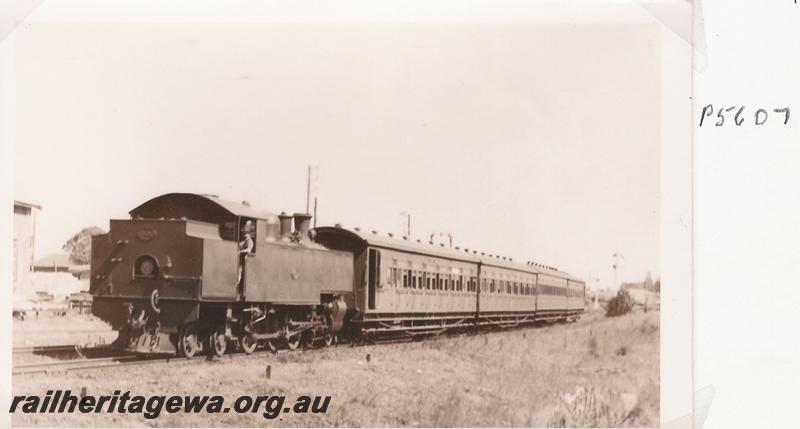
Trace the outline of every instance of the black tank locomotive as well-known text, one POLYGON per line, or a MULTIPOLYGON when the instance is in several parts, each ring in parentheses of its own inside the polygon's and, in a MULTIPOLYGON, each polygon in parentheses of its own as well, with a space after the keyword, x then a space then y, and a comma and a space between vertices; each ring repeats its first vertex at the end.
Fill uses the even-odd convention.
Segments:
POLYGON ((258 212, 247 205, 230 202, 208 195, 173 193, 154 198, 130 211, 130 219, 110 221, 109 233, 93 237, 90 291, 93 296, 93 314, 107 322, 120 333, 114 345, 125 350, 142 353, 172 353, 190 357, 203 350, 222 355, 232 343, 247 352, 251 352, 260 344, 273 348, 283 345, 293 349, 304 341, 332 342, 354 312, 352 254, 330 250, 308 240, 310 215, 300 213, 293 216, 258 212), (251 252, 241 253, 239 244, 249 233, 253 243, 251 252))

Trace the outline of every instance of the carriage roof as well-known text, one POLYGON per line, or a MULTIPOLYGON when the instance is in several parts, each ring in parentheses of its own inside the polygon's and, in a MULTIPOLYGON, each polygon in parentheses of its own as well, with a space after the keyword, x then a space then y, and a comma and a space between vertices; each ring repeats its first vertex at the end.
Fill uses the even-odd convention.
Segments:
POLYGON ((338 227, 319 227, 315 229, 317 234, 333 234, 348 238, 352 240, 361 242, 361 244, 370 246, 416 254, 437 257, 466 262, 476 263, 480 262, 484 265, 533 273, 542 273, 577 280, 565 272, 544 267, 505 260, 476 253, 472 250, 463 249, 459 250, 442 246, 414 240, 401 239, 380 235, 375 232, 368 233, 363 231, 344 228, 338 227))

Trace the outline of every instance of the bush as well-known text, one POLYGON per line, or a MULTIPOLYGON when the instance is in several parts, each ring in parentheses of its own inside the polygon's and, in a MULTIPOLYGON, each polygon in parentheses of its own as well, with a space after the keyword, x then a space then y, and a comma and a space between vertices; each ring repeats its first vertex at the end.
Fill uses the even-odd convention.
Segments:
POLYGON ((606 317, 615 317, 623 315, 630 312, 634 307, 635 302, 628 292, 627 290, 621 289, 614 298, 611 299, 608 304, 606 310, 606 317))

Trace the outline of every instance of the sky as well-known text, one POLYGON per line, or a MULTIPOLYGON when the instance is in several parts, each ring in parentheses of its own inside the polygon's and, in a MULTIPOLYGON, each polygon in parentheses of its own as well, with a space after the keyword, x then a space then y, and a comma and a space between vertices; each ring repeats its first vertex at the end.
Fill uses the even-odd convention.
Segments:
POLYGON ((63 242, 83 227, 94 225, 107 229, 109 218, 127 218, 128 211, 148 199, 169 192, 211 193, 273 213, 305 211, 306 167, 314 165, 313 196, 318 198, 318 225, 339 224, 402 234, 402 212, 412 214, 412 237, 427 240, 431 233, 452 234, 455 245, 556 266, 584 279, 599 278, 601 287, 613 282, 612 253, 624 255, 621 281, 640 281, 648 271, 659 277, 659 149, 660 59, 658 27, 651 24, 437 23, 398 24, 284 23, 63 23, 31 21, 15 31, 16 93, 15 198, 43 205, 37 219, 36 256, 58 251, 63 242))

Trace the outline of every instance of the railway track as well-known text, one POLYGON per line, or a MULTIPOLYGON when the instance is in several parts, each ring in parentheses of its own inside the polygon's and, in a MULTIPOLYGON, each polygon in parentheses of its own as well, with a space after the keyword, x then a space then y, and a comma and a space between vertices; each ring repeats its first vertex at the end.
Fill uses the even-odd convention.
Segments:
MULTIPOLYGON (((124 354, 108 355, 100 357, 87 357, 93 354, 107 354, 115 352, 108 346, 84 347, 76 345, 59 345, 55 346, 20 347, 13 349, 13 355, 32 354, 39 354, 47 356, 57 356, 77 352, 76 357, 66 360, 56 360, 15 364, 12 370, 12 375, 16 375, 40 373, 64 373, 76 371, 128 366, 178 362, 189 363, 200 363, 212 361, 235 359, 240 357, 269 354, 269 355, 289 353, 293 350, 281 349, 274 352, 268 348, 257 350, 250 354, 239 351, 231 352, 220 357, 214 356, 199 356, 191 358, 157 355, 148 356, 144 355, 124 354)), ((337 343, 333 346, 354 346, 366 344, 373 344, 377 345, 413 342, 417 339, 413 337, 397 337, 376 339, 367 343, 356 344, 349 342, 337 343)), ((453 332, 455 333, 427 337, 424 341, 436 341, 454 337, 477 334, 469 332, 453 332)), ((308 351, 322 350, 328 347, 312 347, 303 350, 308 351)), ((493 331, 483 331, 481 335, 491 335, 493 331)), ((495 332, 503 332, 508 330, 504 329, 495 332)))
POLYGON ((172 356, 166 357, 162 355, 146 356, 126 354, 122 355, 88 359, 79 359, 39 362, 17 364, 13 366, 12 375, 17 375, 39 373, 45 374, 75 372, 75 371, 139 365, 156 364, 162 363, 166 364, 178 362, 189 363, 199 363, 229 359, 234 359, 241 356, 248 356, 268 354, 281 354, 291 352, 287 350, 279 350, 274 353, 268 350, 259 350, 249 355, 242 352, 236 352, 219 357, 211 356, 189 358, 172 356))
POLYGON ((86 357, 93 356, 98 357, 97 355, 109 352, 112 349, 107 345, 95 346, 73 345, 55 345, 51 346, 38 346, 16 347, 12 348, 12 353, 15 357, 27 355, 35 355, 55 357, 72 355, 78 357, 86 357))

